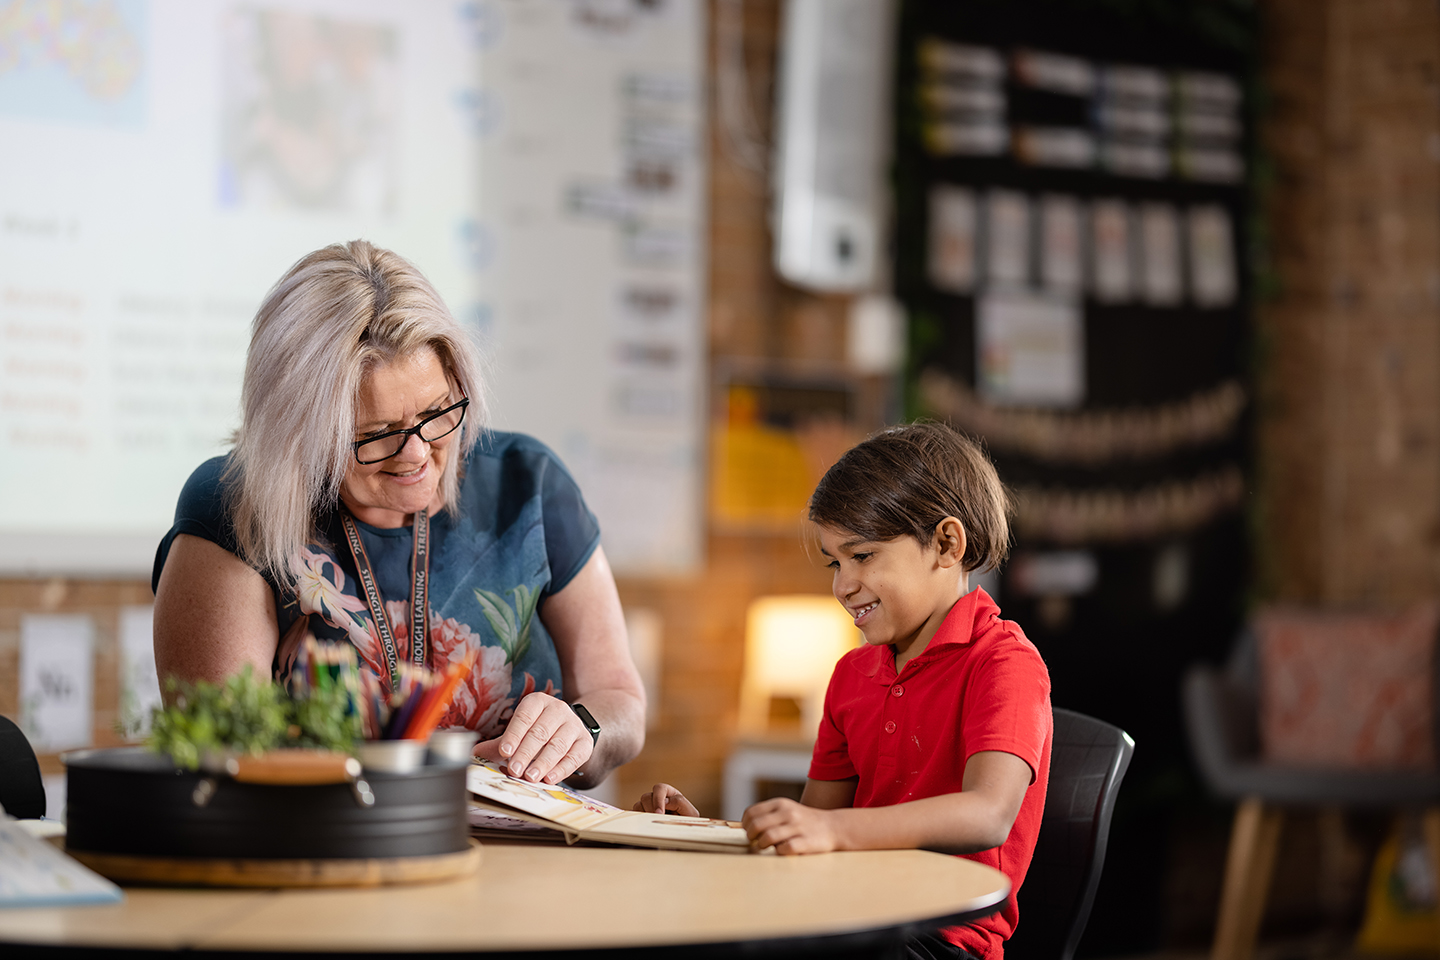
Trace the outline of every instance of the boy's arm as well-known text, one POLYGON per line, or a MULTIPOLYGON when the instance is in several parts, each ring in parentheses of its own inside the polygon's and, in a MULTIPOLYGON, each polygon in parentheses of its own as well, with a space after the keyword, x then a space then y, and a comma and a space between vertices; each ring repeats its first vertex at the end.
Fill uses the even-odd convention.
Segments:
POLYGON ((808 807, 827 810, 852 807, 859 780, 857 775, 847 779, 830 781, 824 780, 807 779, 800 803, 808 807))
MULTIPOLYGON (((779 854, 815 853, 836 850, 922 848, 951 853, 971 853, 999 846, 1008 836, 1031 781, 1031 767, 1019 756, 999 751, 983 751, 972 756, 966 764, 960 792, 889 806, 862 808, 817 808, 787 800, 770 800, 750 807, 743 820, 753 844, 762 848, 773 844, 779 854)), ((848 781, 808 781, 805 796, 807 803, 812 798, 812 785, 825 787, 816 799, 834 797, 839 785, 853 783, 848 781)))

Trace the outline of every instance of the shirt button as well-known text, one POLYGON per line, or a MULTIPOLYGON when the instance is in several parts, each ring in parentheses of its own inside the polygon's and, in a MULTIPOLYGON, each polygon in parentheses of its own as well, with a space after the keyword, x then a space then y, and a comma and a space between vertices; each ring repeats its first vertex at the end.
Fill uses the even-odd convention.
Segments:
POLYGON ((898 697, 903 696, 904 692, 903 685, 897 684, 890 689, 893 696, 898 697))
POLYGON ((898 726, 895 721, 891 720, 886 722, 884 729, 887 734, 893 734, 898 726))

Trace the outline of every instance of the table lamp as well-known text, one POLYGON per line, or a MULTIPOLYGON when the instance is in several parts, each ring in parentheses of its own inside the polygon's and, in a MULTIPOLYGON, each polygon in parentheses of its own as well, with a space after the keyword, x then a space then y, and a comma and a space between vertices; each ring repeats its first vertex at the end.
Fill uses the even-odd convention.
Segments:
POLYGON ((776 698, 792 698, 800 704, 800 736, 813 741, 821 719, 825 689, 836 661, 862 640, 849 615, 832 597, 819 595, 790 595, 757 598, 748 608, 747 617, 745 663, 738 722, 741 735, 771 734, 771 701, 776 698))

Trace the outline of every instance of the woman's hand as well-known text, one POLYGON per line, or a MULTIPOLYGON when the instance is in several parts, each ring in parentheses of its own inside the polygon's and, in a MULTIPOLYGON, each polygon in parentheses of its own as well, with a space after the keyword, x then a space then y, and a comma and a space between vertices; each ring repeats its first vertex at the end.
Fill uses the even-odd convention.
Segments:
POLYGON ((650 813, 668 813, 673 812, 679 815, 689 817, 701 817, 698 809, 673 786, 663 783, 656 783, 650 792, 642 795, 634 807, 635 811, 650 813))
POLYGON ((813 808, 786 798, 766 800, 751 806, 744 813, 742 822, 753 847, 760 850, 774 845, 777 854, 786 855, 828 852, 842 848, 837 831, 837 811, 813 808))
POLYGON ((568 703, 548 694, 536 692, 524 697, 517 706, 502 737, 478 743, 474 750, 474 756, 505 763, 510 774, 534 782, 557 783, 569 777, 590 758, 594 745, 593 737, 568 703))

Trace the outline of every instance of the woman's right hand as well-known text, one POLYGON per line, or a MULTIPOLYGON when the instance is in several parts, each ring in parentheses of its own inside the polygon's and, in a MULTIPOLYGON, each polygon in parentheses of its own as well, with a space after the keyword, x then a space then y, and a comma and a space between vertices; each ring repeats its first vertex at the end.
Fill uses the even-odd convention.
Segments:
POLYGON ((643 795, 632 809, 648 813, 675 813, 682 816, 691 817, 701 816, 697 808, 686 799, 680 791, 669 784, 657 783, 650 792, 643 795))
POLYGON ((476 757, 503 763, 509 775, 537 783, 556 784, 571 776, 591 755, 595 741, 568 703, 554 696, 541 692, 534 692, 521 699, 501 737, 477 743, 473 752, 476 757))

